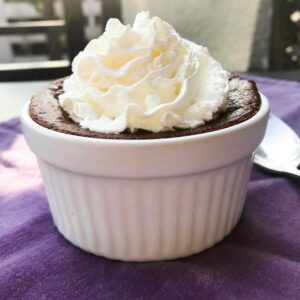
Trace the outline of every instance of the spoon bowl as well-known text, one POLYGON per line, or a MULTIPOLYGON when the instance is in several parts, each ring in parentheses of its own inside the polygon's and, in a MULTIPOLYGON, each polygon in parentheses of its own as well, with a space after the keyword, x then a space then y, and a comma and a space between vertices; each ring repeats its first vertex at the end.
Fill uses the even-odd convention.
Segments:
POLYGON ((254 163, 266 169, 277 173, 281 173, 298 177, 300 177, 300 170, 296 168, 300 165, 300 142, 299 138, 295 132, 284 122, 274 115, 270 114, 267 127, 266 133, 264 138, 262 142, 258 148, 255 154, 254 163))

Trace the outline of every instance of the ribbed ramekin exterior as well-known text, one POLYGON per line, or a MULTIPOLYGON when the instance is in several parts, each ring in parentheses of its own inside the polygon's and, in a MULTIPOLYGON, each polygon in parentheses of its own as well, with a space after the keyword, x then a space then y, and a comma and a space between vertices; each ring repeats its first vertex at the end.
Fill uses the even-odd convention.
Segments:
POLYGON ((92 253, 110 258, 131 261, 146 261, 178 258, 196 253, 213 245, 229 233, 236 224, 241 214, 247 189, 247 185, 252 165, 252 155, 240 161, 211 171, 175 177, 135 179, 113 178, 98 177, 74 173, 58 168, 40 160, 39 163, 50 207, 54 221, 58 229, 69 241, 83 249, 92 253))

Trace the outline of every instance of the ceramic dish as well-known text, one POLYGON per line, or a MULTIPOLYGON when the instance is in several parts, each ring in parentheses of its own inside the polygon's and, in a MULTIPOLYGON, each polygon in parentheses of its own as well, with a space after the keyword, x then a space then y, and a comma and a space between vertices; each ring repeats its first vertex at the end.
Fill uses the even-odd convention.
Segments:
POLYGON ((262 140, 265 132, 269 110, 268 100, 261 94, 262 101, 260 110, 251 118, 241 123, 224 129, 202 134, 164 139, 138 140, 114 140, 83 137, 65 134, 42 127, 32 120, 28 112, 28 105, 23 108, 22 120, 25 137, 30 148, 36 155, 45 187, 53 219, 60 233, 73 244, 94 254, 126 261, 148 261, 179 258, 200 252, 221 240, 232 230, 239 220, 242 211, 255 150, 262 140))

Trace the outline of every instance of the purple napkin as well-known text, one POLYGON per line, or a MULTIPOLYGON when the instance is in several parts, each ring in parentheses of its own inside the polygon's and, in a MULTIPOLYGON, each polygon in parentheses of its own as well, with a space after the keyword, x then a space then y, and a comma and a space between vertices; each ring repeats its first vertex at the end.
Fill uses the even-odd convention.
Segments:
MULTIPOLYGON (((0 124, 0 299, 273 299, 300 299, 300 181, 294 179, 268 173, 254 168, 248 190, 245 208, 239 224, 227 238, 212 248, 202 253, 181 260, 152 263, 125 263, 106 259, 89 254, 75 247, 68 242, 57 232, 52 221, 38 169, 33 155, 26 146, 18 118, 0 124)), ((300 134, 300 83, 274 80, 255 77, 258 87, 270 100, 273 112, 283 119, 300 134)))

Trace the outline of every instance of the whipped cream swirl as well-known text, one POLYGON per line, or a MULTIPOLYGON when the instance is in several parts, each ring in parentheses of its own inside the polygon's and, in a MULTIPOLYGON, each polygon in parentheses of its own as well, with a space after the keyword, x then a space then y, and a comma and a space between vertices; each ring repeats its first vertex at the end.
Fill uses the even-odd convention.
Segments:
POLYGON ((227 102, 228 86, 228 74, 217 61, 213 59, 206 48, 181 38, 171 26, 157 17, 150 18, 149 13, 141 12, 136 17, 132 27, 122 25, 118 19, 110 19, 102 36, 89 42, 85 49, 76 56, 72 64, 73 73, 64 83, 64 93, 60 95, 59 102, 62 108, 83 128, 102 133, 120 133, 127 129, 132 132, 138 129, 142 129, 154 132, 170 130, 177 128, 193 128, 210 120, 223 109, 227 102))

